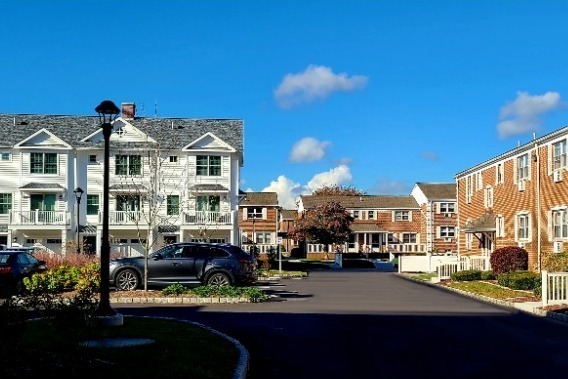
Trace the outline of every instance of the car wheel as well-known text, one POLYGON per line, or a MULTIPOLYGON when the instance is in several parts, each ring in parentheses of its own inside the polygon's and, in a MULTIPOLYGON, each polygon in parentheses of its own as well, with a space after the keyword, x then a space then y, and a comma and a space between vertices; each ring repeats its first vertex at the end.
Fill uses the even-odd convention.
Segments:
POLYGON ((218 286, 229 286, 231 285, 231 281, 230 277, 226 274, 221 272, 217 272, 210 274, 207 278, 206 283, 207 285, 218 286))
POLYGON ((117 274, 115 280, 116 286, 118 290, 129 291, 134 290, 140 285, 140 280, 137 274, 134 270, 130 269, 124 269, 117 274))

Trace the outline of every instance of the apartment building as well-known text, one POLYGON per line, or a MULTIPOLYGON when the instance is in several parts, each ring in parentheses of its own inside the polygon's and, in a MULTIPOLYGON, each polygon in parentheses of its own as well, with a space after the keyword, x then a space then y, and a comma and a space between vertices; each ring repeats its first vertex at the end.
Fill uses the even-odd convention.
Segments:
POLYGON ((421 208, 422 220, 420 227, 420 243, 424 245, 427 252, 444 253, 457 251, 457 211, 456 188, 455 182, 451 183, 431 183, 417 182, 411 192, 411 196, 414 197, 421 208))
MULTIPOLYGON (((122 103, 122 113, 114 123, 110 140, 109 227, 111 250, 130 255, 140 254, 145 249, 152 250, 165 243, 179 241, 205 241, 239 243, 238 216, 240 170, 243 160, 243 121, 236 119, 150 118, 137 116, 135 103, 122 103)), ((102 229, 101 217, 103 190, 104 141, 98 117, 20 114, 0 114, 0 131, 3 136, 0 146, 0 171, 4 179, 0 182, 0 244, 41 245, 50 250, 63 253, 71 241, 79 240, 83 251, 99 253, 102 229), (84 195, 78 205, 73 190, 83 189, 84 195)))
POLYGON ((279 221, 279 214, 280 208, 278 204, 278 197, 276 192, 245 192, 239 207, 239 223, 241 239, 241 245, 245 250, 250 251, 252 247, 256 247, 261 254, 268 252, 268 250, 275 247, 278 241, 279 221))
POLYGON ((566 151, 568 134, 568 126, 539 137, 495 157, 462 171, 455 176, 457 185, 457 204, 459 229, 458 240, 458 250, 461 255, 482 256, 489 257, 495 249, 507 246, 521 246, 529 253, 529 270, 540 271, 541 265, 541 252, 563 252, 568 245, 568 184, 566 151))
MULTIPOLYGON (((343 252, 389 252, 393 254, 410 253, 425 253, 425 246, 421 241, 421 227, 422 219, 421 208, 413 196, 361 195, 301 195, 298 204, 298 213, 307 212, 321 204, 333 201, 340 204, 353 216, 352 230, 347 243, 343 248, 343 252)), ((316 244, 307 244, 306 249, 306 257, 322 258, 324 249, 322 245, 316 244)))

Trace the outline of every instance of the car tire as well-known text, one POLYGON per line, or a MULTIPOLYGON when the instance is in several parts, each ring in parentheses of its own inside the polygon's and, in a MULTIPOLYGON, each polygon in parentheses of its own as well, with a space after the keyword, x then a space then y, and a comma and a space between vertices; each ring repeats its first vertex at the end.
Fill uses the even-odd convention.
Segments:
POLYGON ((116 276, 115 281, 116 289, 124 291, 130 291, 134 290, 139 287, 140 283, 140 279, 138 275, 135 270, 129 269, 124 269, 119 272, 116 276))
POLYGON ((205 283, 206 285, 217 286, 229 286, 232 284, 230 276, 228 274, 221 272, 216 272, 209 274, 205 283))

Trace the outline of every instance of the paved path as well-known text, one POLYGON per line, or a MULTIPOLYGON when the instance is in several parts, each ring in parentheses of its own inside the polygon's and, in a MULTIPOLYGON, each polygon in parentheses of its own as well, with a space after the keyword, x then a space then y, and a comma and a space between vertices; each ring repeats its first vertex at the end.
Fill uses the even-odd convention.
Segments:
POLYGON ((204 306, 123 306, 114 308, 124 315, 151 315, 192 320, 209 326, 239 340, 250 352, 249 378, 419 378, 424 379, 445 377, 476 378, 495 377, 536 378, 564 376, 568 369, 568 326, 564 323, 489 304, 440 289, 405 280, 394 273, 355 270, 311 272, 309 278, 300 280, 283 280, 270 286, 270 290, 281 295, 281 301, 256 304, 219 304, 204 306))

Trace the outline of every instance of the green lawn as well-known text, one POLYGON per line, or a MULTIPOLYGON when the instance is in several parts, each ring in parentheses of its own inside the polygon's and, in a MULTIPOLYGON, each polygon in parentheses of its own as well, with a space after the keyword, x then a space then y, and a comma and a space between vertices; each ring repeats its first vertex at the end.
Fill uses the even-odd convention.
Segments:
POLYGON ((240 353, 237 347, 230 341, 217 334, 193 324, 175 320, 131 317, 125 317, 123 326, 90 327, 73 327, 63 322, 44 319, 32 321, 23 324, 23 329, 16 332, 16 328, 2 331, 3 341, 0 350, 0 374, 1 378, 36 375, 40 377, 79 377, 84 376, 105 378, 120 377, 208 378, 231 378, 238 365, 240 353), (86 341, 99 341, 103 339, 125 339, 151 339, 153 343, 139 346, 117 347, 87 347, 82 344, 86 341))

